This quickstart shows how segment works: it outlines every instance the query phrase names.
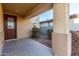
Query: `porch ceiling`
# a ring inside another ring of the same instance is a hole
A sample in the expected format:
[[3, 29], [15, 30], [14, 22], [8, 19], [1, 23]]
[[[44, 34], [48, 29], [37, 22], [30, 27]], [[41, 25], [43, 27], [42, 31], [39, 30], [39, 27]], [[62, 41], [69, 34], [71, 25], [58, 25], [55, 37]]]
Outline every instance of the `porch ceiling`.
[[24, 14], [28, 12], [39, 4], [35, 3], [37, 4], [29, 3], [4, 3], [3, 6], [4, 13], [8, 12], [11, 13], [23, 16], [24, 15], [26, 15]]
[[[32, 15], [31, 18], [33, 15], [35, 15], [45, 11], [48, 10], [50, 8], [50, 4], [44, 4], [44, 3], [4, 3], [2, 5], [3, 6], [3, 11], [4, 11], [4, 13], [11, 13], [12, 14], [20, 15], [20, 16], [29, 16]], [[34, 12], [35, 14], [33, 14]], [[41, 10], [40, 10], [41, 9]], [[36, 13], [35, 12], [36, 12]], [[33, 15], [32, 14], [33, 14]]]

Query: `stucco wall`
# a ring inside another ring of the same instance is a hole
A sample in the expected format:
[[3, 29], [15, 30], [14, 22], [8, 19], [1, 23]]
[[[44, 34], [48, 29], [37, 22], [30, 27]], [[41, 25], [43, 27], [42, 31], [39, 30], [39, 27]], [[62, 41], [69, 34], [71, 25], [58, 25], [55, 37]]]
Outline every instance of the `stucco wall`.
[[4, 35], [3, 24], [3, 14], [2, 5], [0, 3], [0, 54], [1, 52], [4, 40]]
[[32, 26], [32, 22], [31, 19], [27, 19], [29, 20], [25, 19], [27, 18], [17, 17], [17, 38], [19, 39], [23, 38], [27, 38], [30, 37], [31, 33]]
[[10, 15], [17, 16], [17, 39], [26, 38], [30, 37], [31, 33], [30, 32], [32, 28], [32, 20], [31, 19], [27, 19], [15, 14], [9, 13], [4, 13]]

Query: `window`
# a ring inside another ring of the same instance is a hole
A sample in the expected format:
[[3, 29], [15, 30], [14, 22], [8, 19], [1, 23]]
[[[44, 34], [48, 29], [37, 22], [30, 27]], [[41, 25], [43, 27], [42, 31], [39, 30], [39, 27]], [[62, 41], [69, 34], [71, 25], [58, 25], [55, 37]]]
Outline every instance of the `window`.
[[14, 29], [14, 18], [8, 18], [8, 19], [7, 23], [8, 21], [7, 25], [8, 29]]

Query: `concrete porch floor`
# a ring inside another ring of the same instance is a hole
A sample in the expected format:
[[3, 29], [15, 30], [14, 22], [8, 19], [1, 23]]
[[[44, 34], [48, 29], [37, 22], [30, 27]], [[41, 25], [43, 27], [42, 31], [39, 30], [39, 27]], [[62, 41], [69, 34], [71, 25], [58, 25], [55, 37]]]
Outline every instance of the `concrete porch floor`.
[[30, 39], [24, 39], [16, 40], [5, 42], [2, 52], [2, 56], [53, 56], [52, 49], [36, 41], [29, 38]]

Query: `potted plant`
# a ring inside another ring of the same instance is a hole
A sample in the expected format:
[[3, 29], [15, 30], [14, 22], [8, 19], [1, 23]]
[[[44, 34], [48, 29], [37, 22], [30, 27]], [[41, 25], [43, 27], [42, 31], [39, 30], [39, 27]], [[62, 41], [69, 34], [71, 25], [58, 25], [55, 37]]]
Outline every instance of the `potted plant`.
[[48, 37], [51, 41], [52, 38], [52, 35], [53, 29], [49, 29], [47, 30], [48, 36]]
[[38, 28], [34, 25], [32, 29], [32, 38], [38, 38], [39, 36], [39, 28]]

